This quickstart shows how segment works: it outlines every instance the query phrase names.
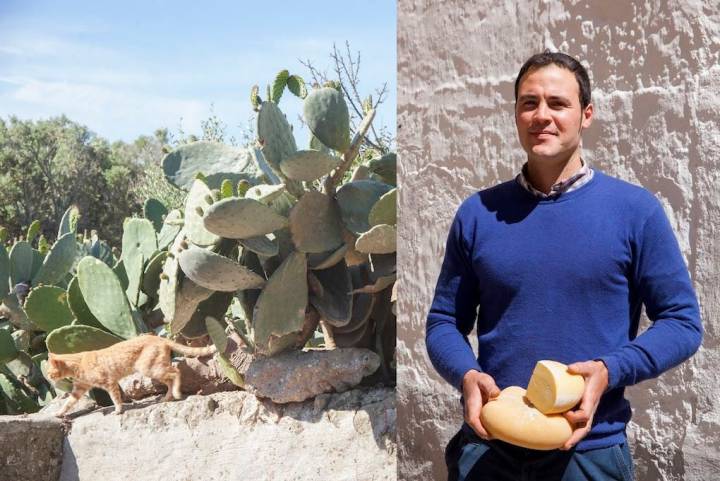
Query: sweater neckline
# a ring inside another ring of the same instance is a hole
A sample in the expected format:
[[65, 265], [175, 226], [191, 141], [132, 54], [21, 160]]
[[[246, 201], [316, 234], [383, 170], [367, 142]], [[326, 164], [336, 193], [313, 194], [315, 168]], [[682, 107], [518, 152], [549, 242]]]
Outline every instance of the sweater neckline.
[[539, 205], [543, 205], [547, 204], [551, 205], [569, 201], [582, 196], [593, 189], [599, 183], [600, 177], [606, 176], [599, 170], [595, 168], [593, 178], [584, 185], [575, 190], [568, 192], [561, 193], [559, 196], [548, 198], [540, 198], [523, 188], [516, 179], [513, 179], [514, 186], [526, 199]]

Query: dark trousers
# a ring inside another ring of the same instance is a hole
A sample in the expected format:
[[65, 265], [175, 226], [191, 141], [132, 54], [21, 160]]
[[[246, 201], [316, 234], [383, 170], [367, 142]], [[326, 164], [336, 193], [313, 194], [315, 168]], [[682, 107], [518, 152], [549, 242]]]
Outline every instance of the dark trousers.
[[569, 451], [539, 451], [522, 448], [497, 440], [485, 441], [473, 434], [467, 433], [465, 428], [452, 438], [444, 452], [449, 475], [448, 481], [630, 481], [634, 480], [632, 460], [627, 443], [612, 446], [607, 448], [579, 451], [574, 449]]

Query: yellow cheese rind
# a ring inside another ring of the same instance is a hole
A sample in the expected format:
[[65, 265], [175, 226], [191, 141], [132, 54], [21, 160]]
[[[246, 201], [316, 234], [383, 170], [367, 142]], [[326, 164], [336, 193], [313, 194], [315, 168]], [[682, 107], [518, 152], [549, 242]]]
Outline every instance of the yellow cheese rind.
[[503, 390], [498, 397], [486, 403], [483, 407], [481, 413], [481, 423], [491, 436], [514, 445], [537, 450], [550, 450], [562, 447], [572, 434], [572, 426], [563, 416], [558, 414], [546, 415], [531, 405], [525, 396], [526, 390], [516, 386], [512, 386]]
[[536, 364], [527, 389], [527, 398], [537, 409], [546, 414], [562, 413], [570, 409], [578, 403], [582, 397], [585, 386], [583, 375], [571, 374], [567, 371], [567, 365], [555, 361], [541, 360]]

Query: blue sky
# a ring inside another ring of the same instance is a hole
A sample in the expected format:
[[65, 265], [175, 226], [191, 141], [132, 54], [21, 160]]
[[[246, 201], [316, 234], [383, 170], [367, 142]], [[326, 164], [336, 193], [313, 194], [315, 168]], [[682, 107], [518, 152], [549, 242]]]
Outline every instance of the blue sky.
[[[247, 125], [253, 113], [248, 98], [252, 84], [261, 85], [261, 96], [278, 71], [284, 69], [310, 79], [308, 70], [298, 61], [310, 59], [320, 69], [332, 73], [329, 55], [334, 43], [343, 48], [347, 39], [353, 51], [361, 51], [360, 92], [364, 97], [387, 82], [390, 95], [376, 116], [375, 126], [386, 125], [395, 133], [396, 112], [396, 1], [366, 0], [362, 2], [322, 1], [279, 1], [265, 2], [124, 0], [120, 2], [64, 0], [0, 0], [0, 118], [15, 115], [23, 119], [39, 119], [64, 114], [109, 140], [130, 140], [164, 126], [176, 133], [181, 120], [184, 131], [200, 134], [200, 121], [208, 117], [212, 103], [215, 114], [228, 124], [228, 134], [239, 136], [239, 125]], [[301, 101], [286, 91], [279, 105], [294, 125], [299, 146], [305, 145], [308, 134], [296, 120], [302, 108]]]

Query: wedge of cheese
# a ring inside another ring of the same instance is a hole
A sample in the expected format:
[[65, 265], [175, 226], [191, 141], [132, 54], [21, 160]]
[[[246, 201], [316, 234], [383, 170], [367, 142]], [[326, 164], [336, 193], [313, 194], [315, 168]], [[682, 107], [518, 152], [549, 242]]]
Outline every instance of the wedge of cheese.
[[582, 397], [585, 385], [583, 376], [578, 374], [570, 374], [567, 370], [567, 366], [559, 362], [547, 360], [541, 360], [536, 364], [527, 388], [527, 399], [539, 410], [545, 414], [561, 413], [567, 411], [576, 405]]
[[570, 437], [573, 430], [571, 424], [560, 414], [546, 415], [533, 406], [526, 398], [526, 390], [516, 386], [511, 386], [501, 391], [500, 395], [483, 406], [481, 413], [481, 421], [486, 430], [495, 438], [522, 447], [538, 450], [550, 450], [560, 448]]

